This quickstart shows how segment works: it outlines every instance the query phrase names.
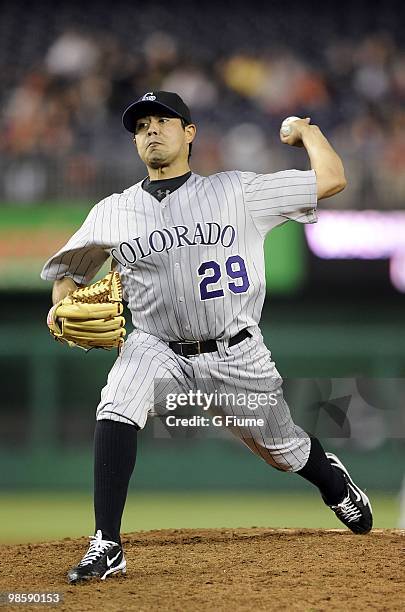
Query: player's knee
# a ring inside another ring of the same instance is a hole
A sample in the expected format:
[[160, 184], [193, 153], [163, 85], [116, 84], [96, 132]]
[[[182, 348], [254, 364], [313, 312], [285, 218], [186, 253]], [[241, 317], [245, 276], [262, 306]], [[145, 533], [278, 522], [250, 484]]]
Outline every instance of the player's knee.
[[269, 453], [269, 459], [267, 462], [273, 466], [276, 469], [283, 472], [296, 472], [302, 469], [308, 460], [310, 445], [303, 445], [302, 442], [296, 448], [288, 451], [276, 449], [271, 449]]

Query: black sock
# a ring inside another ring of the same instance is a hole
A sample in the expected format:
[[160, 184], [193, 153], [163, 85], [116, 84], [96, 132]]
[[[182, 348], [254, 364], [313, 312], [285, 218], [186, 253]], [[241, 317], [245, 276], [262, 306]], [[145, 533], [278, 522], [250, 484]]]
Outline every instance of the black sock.
[[311, 446], [309, 458], [304, 468], [296, 472], [298, 474], [319, 488], [322, 496], [328, 505], [336, 505], [342, 501], [346, 492], [346, 483], [341, 472], [331, 465], [318, 439], [316, 438], [311, 438]]
[[101, 420], [96, 422], [94, 438], [94, 495], [95, 531], [101, 530], [103, 534], [103, 539], [109, 540], [120, 543], [120, 527], [130, 479], [135, 465], [137, 445], [137, 427], [112, 420]]

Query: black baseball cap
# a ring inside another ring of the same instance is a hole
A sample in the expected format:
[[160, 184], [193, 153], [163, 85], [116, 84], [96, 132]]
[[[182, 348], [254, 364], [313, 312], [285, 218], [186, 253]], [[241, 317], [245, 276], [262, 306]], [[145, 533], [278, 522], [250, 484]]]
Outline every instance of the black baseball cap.
[[125, 128], [134, 135], [135, 132], [137, 119], [148, 115], [152, 115], [158, 111], [159, 113], [163, 112], [168, 115], [184, 119], [188, 124], [192, 123], [190, 110], [178, 94], [172, 92], [160, 91], [154, 92], [147, 92], [140, 98], [129, 106], [124, 112], [122, 118], [122, 122]]

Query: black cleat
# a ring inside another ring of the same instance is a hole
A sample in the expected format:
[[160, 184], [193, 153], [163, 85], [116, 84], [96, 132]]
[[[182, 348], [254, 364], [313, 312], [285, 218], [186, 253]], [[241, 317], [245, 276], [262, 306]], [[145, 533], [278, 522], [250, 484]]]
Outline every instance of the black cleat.
[[97, 577], [103, 580], [110, 575], [116, 574], [117, 572], [126, 573], [126, 561], [124, 556], [122, 547], [118, 544], [114, 542], [102, 539], [102, 533], [99, 529], [95, 536], [90, 536], [90, 545], [88, 550], [78, 565], [72, 568], [68, 573], [68, 583], [75, 583]]
[[338, 505], [328, 505], [334, 512], [338, 519], [346, 525], [353, 533], [360, 534], [367, 534], [372, 529], [373, 521], [371, 504], [367, 496], [352, 480], [346, 468], [334, 454], [327, 452], [326, 455], [334, 467], [342, 472], [347, 484], [347, 494]]

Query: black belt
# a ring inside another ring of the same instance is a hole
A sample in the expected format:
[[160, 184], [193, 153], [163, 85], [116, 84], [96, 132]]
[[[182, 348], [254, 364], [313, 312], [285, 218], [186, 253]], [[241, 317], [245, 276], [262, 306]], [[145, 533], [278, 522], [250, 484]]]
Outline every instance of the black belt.
[[[168, 343], [170, 348], [177, 354], [179, 354], [185, 357], [201, 354], [202, 353], [213, 352], [218, 350], [218, 348], [216, 340], [208, 340], [206, 341], [186, 341], [182, 342], [172, 341]], [[239, 343], [243, 340], [251, 336], [250, 332], [245, 328], [229, 340], [229, 348]]]

